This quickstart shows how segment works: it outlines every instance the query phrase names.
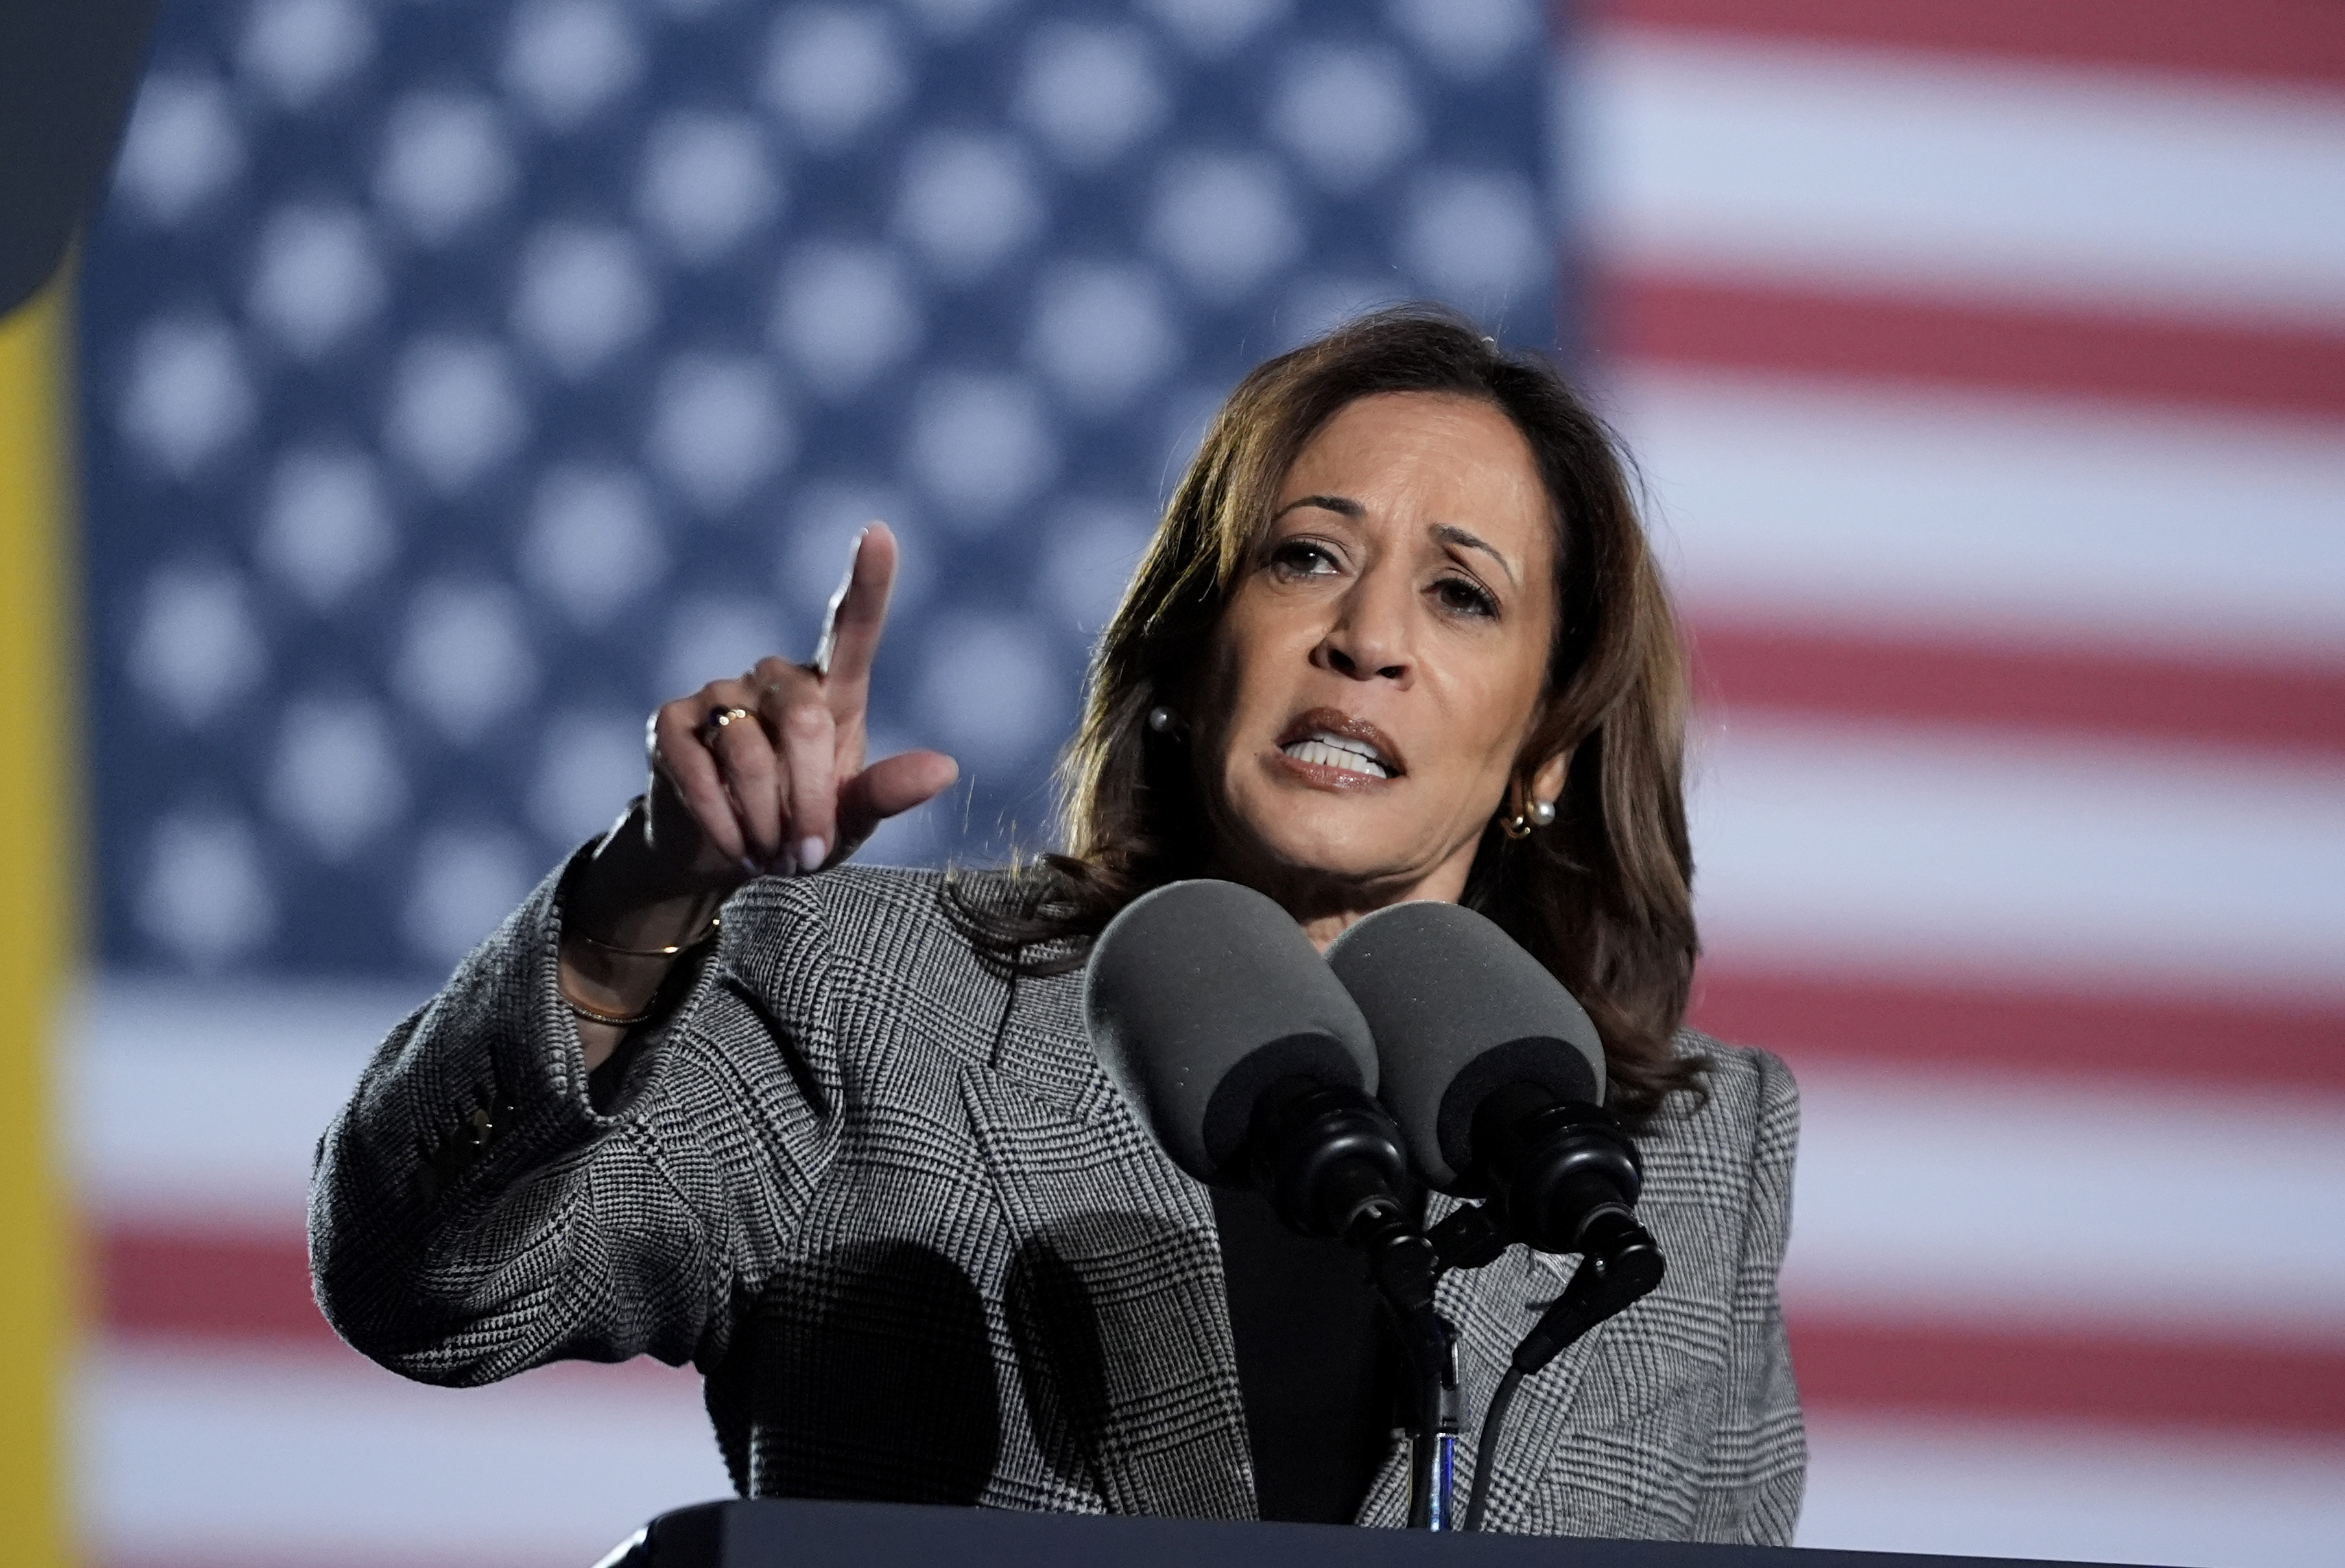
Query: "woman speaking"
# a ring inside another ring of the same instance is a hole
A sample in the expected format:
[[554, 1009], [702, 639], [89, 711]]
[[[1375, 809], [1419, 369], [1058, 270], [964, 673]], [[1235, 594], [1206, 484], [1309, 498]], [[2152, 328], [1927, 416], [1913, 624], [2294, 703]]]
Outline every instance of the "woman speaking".
[[[1368, 912], [1405, 900], [1461, 901], [1492, 917], [1581, 999], [1604, 1040], [1609, 1107], [1638, 1134], [1647, 1169], [1639, 1213], [1670, 1259], [1661, 1287], [1523, 1386], [1487, 1480], [1489, 1529], [1783, 1543], [1803, 1484], [1804, 1439], [1776, 1299], [1798, 1108], [1782, 1065], [1680, 1028], [1696, 948], [1680, 782], [1685, 676], [1669, 607], [1610, 439], [1553, 370], [1434, 310], [1371, 315], [1256, 369], [1220, 410], [1094, 655], [1083, 720], [1063, 759], [1062, 853], [1008, 872], [943, 874], [851, 865], [873, 827], [950, 786], [956, 764], [933, 751], [865, 761], [867, 691], [896, 561], [887, 530], [867, 531], [811, 663], [772, 659], [662, 706], [650, 723], [651, 785], [611, 831], [549, 878], [382, 1047], [320, 1147], [310, 1225], [318, 1297], [339, 1332], [382, 1365], [431, 1383], [479, 1384], [559, 1358], [693, 1362], [735, 1484], [746, 1494], [887, 1499], [1032, 1509], [1400, 1523], [1406, 1469], [1392, 1414], [1392, 1361], [1356, 1253], [1281, 1230], [1260, 1199], [1203, 1188], [1173, 1167], [1102, 1074], [1083, 1029], [1080, 976], [1091, 938], [1142, 893], [1182, 877], [1218, 876], [1268, 894], [1322, 946]], [[1522, 1248], [1440, 1284], [1470, 1409], [1478, 1411], [1568, 1269]]]

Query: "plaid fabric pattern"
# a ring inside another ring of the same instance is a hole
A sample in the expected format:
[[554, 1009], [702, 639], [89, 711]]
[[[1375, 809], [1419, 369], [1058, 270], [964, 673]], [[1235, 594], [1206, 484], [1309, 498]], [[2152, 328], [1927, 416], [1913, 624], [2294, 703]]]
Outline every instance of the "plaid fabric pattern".
[[[559, 878], [550, 878], [380, 1050], [320, 1147], [310, 1227], [318, 1298], [340, 1333], [385, 1367], [435, 1384], [480, 1384], [560, 1357], [614, 1361], [645, 1353], [701, 1369], [718, 1441], [742, 1492], [1221, 1517], [1253, 1515], [1250, 1460], [1209, 1198], [1162, 1155], [1099, 1070], [1081, 1023], [1076, 976], [1010, 982], [986, 970], [942, 915], [937, 873], [851, 867], [806, 881], [758, 881], [733, 899], [721, 942], [603, 1110], [590, 1101], [577, 1038], [557, 993]], [[1776, 1298], [1798, 1115], [1792, 1079], [1772, 1057], [1685, 1037], [1717, 1060], [1707, 1103], [1675, 1108], [1647, 1134], [1644, 1216], [1670, 1259], [1660, 1290], [1530, 1381], [1518, 1402], [1492, 1487], [1492, 1526], [1516, 1532], [1774, 1543], [1790, 1540], [1804, 1477], [1804, 1440]], [[1443, 1280], [1477, 1420], [1516, 1340], [1568, 1276], [1568, 1264], [1516, 1249], [1489, 1268]], [[1400, 1524], [1406, 1485], [1398, 1442], [1359, 1520]]]

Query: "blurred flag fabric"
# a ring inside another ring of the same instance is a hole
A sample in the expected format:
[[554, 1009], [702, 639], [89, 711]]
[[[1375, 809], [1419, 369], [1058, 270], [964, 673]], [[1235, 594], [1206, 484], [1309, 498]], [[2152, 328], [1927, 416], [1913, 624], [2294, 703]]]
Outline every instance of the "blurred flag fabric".
[[1139, 5], [549, 0], [466, 5], [335, 0], [168, 1], [83, 282], [86, 470], [102, 981], [82, 1027], [79, 1148], [104, 1280], [105, 1323], [84, 1401], [86, 1520], [107, 1562], [587, 1562], [648, 1512], [726, 1489], [687, 1374], [563, 1368], [475, 1398], [405, 1387], [337, 1349], [305, 1297], [299, 1208], [310, 1147], [373, 1039], [642, 784], [645, 713], [768, 652], [807, 657], [857, 528], [884, 518], [904, 542], [892, 625], [874, 682], [875, 745], [945, 747], [973, 782], [867, 846], [878, 860], [981, 859], [1042, 838], [1051, 760], [1076, 715], [1082, 662], [1207, 416], [1245, 368], [1369, 304], [1438, 297], [1519, 343], [1554, 340], [1556, 231], [1546, 187], [1544, 20], [1528, 0], [1143, 0]]
[[1698, 1022], [1792, 1060], [1808, 1106], [1787, 1300], [1815, 1447], [1803, 1543], [2256, 1566], [2335, 1562], [2345, 1544], [2345, 21], [2312, 3], [1618, 0], [1549, 20], [1519, 0], [900, 0], [898, 4], [169, 2], [80, 292], [89, 705], [100, 966], [68, 1027], [69, 1128], [100, 1290], [77, 1410], [81, 1518], [98, 1563], [584, 1563], [651, 1512], [726, 1489], [691, 1375], [652, 1366], [549, 1368], [486, 1391], [409, 1386], [339, 1347], [307, 1299], [299, 1211], [310, 1147], [376, 1039], [543, 871], [638, 788], [644, 713], [763, 652], [807, 652], [854, 528], [882, 516], [905, 538], [906, 572], [874, 699], [883, 743], [951, 749], [974, 782], [872, 846], [884, 860], [979, 859], [1041, 837], [1049, 758], [1074, 715], [1081, 659], [1206, 413], [1245, 367], [1366, 303], [1445, 298], [1517, 344], [1563, 343], [1636, 450], [1700, 655]]
[[2103, 0], [1620, 0], [1594, 13], [1568, 56], [1577, 251], [1588, 272], [1597, 376], [1644, 468], [1708, 693], [1695, 797], [1698, 904], [1707, 944], [1695, 1017], [1721, 1037], [1781, 1049], [1801, 1076], [1806, 1115], [1786, 1297], [1815, 1454], [1802, 1543], [2163, 1563], [2306, 1565], [2345, 1560], [2345, 10], [2316, 4]]

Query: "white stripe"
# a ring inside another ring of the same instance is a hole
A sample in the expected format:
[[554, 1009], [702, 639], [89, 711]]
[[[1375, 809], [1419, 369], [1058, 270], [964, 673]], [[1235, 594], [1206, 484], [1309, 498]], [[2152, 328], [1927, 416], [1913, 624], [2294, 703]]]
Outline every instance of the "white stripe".
[[2084, 1427], [1979, 1422], [1932, 1426], [1830, 1417], [1812, 1421], [1810, 1481], [1797, 1539], [1802, 1547], [2181, 1565], [2190, 1568], [2332, 1568], [2345, 1553], [2345, 1451], [2333, 1444], [2274, 1442], [2193, 1432], [2161, 1438]]
[[[1792, 1239], [1782, 1280], [1787, 1306], [1861, 1318], [2110, 1329], [2144, 1335], [2223, 1339], [2266, 1336], [2345, 1343], [2345, 1103], [2233, 1094], [2153, 1093], [2103, 1085], [2003, 1084], [1985, 1075], [1886, 1074], [1836, 1068], [1803, 1070]], [[1884, 1043], [1893, 1039], [1896, 1019], [1882, 1019]]]
[[66, 1010], [61, 1025], [66, 1134], [81, 1200], [109, 1216], [198, 1217], [300, 1224], [315, 1144], [354, 1087], [366, 1060], [393, 1025], [423, 997], [386, 986], [284, 984], [225, 987], [109, 979], [89, 986]]
[[2002, 297], [2072, 299], [2088, 305], [2345, 321], [2345, 107], [2332, 96], [2005, 63], [1958, 63], [1896, 53], [1673, 37], [1626, 30], [1598, 35], [1559, 93], [1571, 114], [1565, 152], [1580, 176], [1585, 220], [1599, 247], [1631, 262]]
[[2345, 993], [2345, 768], [2169, 750], [2018, 744], [1995, 734], [1830, 724], [1747, 715], [1714, 735], [1698, 754], [1690, 790], [1697, 910], [1708, 952], [1740, 967], [1841, 963], [2001, 979], [2094, 980], [2217, 992], [2279, 988], [2333, 998]]
[[1822, 617], [1849, 623], [2050, 642], [2097, 635], [2184, 650], [2198, 643], [2345, 662], [2345, 442], [2335, 430], [1934, 391], [1923, 393], [1792, 378], [1706, 375], [1647, 369], [1614, 373], [1611, 410], [1648, 480], [1655, 536], [1691, 609]]
[[198, 1357], [116, 1348], [96, 1353], [85, 1371], [78, 1411], [80, 1513], [96, 1558], [258, 1562], [415, 1561], [553, 1565], [590, 1563], [654, 1513], [730, 1492], [691, 1373], [655, 1381], [634, 1369], [549, 1370], [487, 1389], [452, 1391], [416, 1386], [352, 1359], [209, 1352]]

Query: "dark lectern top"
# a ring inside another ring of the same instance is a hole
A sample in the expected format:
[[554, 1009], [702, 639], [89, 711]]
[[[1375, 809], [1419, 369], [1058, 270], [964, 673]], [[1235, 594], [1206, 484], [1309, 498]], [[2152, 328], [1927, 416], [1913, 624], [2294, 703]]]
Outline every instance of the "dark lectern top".
[[1096, 1516], [897, 1504], [779, 1500], [734, 1501], [701, 1504], [659, 1516], [599, 1568], [1411, 1568], [1434, 1562], [1467, 1568], [2060, 1568], [2016, 1560], [1538, 1536], [1443, 1534], [1339, 1526]]

